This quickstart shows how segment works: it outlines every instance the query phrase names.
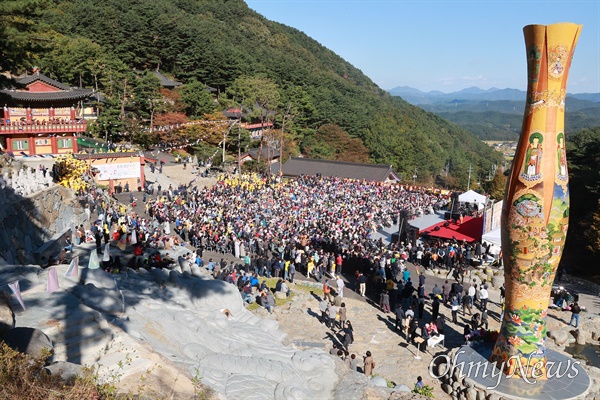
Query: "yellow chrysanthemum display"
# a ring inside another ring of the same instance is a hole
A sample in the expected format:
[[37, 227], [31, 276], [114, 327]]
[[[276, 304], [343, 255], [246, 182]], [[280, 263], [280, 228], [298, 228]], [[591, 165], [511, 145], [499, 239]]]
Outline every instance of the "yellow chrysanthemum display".
[[83, 180], [83, 176], [88, 172], [89, 168], [85, 161], [77, 159], [70, 154], [58, 157], [55, 161], [56, 169], [58, 173], [58, 179], [57, 177], [58, 184], [72, 189], [76, 191], [81, 189], [85, 189], [90, 185], [85, 181]]
[[265, 186], [266, 183], [265, 180], [255, 173], [250, 174], [243, 174], [240, 176], [234, 176], [227, 178], [223, 180], [226, 185], [232, 187], [238, 187], [252, 192], [256, 190], [260, 189]]

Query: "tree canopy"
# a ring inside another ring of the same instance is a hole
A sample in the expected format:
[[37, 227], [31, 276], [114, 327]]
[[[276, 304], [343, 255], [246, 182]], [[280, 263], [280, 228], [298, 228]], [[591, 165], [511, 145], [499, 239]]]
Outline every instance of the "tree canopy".
[[[41, 17], [30, 17], [41, 26], [48, 26], [52, 33], [49, 53], [39, 57], [44, 73], [75, 86], [93, 87], [112, 99], [107, 101], [120, 108], [121, 134], [132, 129], [135, 136], [139, 124], [164, 112], [185, 111], [189, 119], [213, 111], [201, 85], [209, 85], [219, 90], [217, 112], [239, 102], [249, 113], [246, 117], [253, 122], [271, 120], [279, 130], [286, 108], [292, 103], [294, 118], [285, 125], [286, 143], [301, 151], [315, 147], [314, 139], [324, 138], [316, 133], [325, 125], [334, 125], [347, 134], [349, 143], [364, 145], [370, 162], [392, 164], [402, 174], [412, 176], [413, 169], [419, 167], [419, 182], [431, 182], [444, 171], [451, 175], [456, 185], [466, 187], [468, 166], [486, 173], [502, 157], [465, 130], [383, 91], [359, 70], [328, 49], [298, 30], [266, 19], [248, 8], [242, 0], [216, 0], [212, 1], [180, 0], [127, 1], [55, 0]], [[155, 107], [160, 103], [137, 98], [142, 81], [132, 76], [130, 71], [156, 70], [184, 83], [178, 102], [166, 102], [164, 111]], [[325, 141], [318, 146], [327, 147]]]

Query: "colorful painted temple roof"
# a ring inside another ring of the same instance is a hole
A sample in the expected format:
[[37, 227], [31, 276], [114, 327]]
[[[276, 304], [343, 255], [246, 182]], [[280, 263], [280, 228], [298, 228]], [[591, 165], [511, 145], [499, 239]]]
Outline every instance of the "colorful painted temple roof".
[[14, 78], [14, 83], [12, 87], [0, 90], [1, 94], [10, 98], [15, 102], [19, 103], [38, 102], [67, 101], [76, 101], [86, 99], [93, 93], [93, 89], [74, 88], [53, 79], [37, 71], [33, 74], [18, 78]]

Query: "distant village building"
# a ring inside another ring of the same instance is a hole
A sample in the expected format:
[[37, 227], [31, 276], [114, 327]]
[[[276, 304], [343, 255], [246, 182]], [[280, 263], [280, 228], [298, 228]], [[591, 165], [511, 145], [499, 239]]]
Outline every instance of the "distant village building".
[[259, 154], [260, 156], [260, 161], [270, 164], [272, 164], [278, 161], [280, 156], [280, 149], [267, 146], [263, 146], [262, 153], [260, 148], [256, 148], [250, 149], [245, 153], [242, 154], [240, 158], [240, 164], [243, 165], [244, 163], [252, 160], [257, 161], [259, 160]]
[[[272, 121], [266, 121], [264, 122], [253, 123], [247, 122], [241, 122], [240, 127], [249, 131], [251, 140], [260, 140], [264, 134], [267, 129], [272, 129], [274, 125]], [[230, 108], [222, 112], [223, 115], [230, 120], [240, 120], [244, 118], [247, 114], [240, 108]]]
[[242, 123], [240, 126], [244, 129], [248, 130], [250, 132], [250, 136], [251, 140], [260, 140], [267, 129], [273, 128], [273, 122], [268, 121], [263, 123], [256, 123], [252, 124], [248, 123]]
[[151, 72], [159, 79], [159, 80], [162, 87], [168, 89], [174, 89], [174, 88], [182, 85], [182, 83], [177, 81], [172, 80], [168, 78], [157, 70]]
[[326, 160], [321, 160], [298, 157], [291, 157], [282, 167], [282, 175], [285, 177], [298, 177], [302, 175], [345, 178], [378, 182], [396, 182], [401, 180], [391, 165], [379, 164], [354, 163], [350, 162]]
[[83, 102], [92, 95], [92, 90], [71, 87], [48, 77], [37, 70], [33, 74], [14, 79], [16, 84], [12, 87], [0, 90], [0, 96], [5, 103], [0, 110], [0, 145], [2, 149], [10, 154], [27, 156], [53, 154], [74, 153], [78, 151], [77, 144], [77, 135], [86, 132], [86, 121], [83, 115], [91, 112], [84, 110]]

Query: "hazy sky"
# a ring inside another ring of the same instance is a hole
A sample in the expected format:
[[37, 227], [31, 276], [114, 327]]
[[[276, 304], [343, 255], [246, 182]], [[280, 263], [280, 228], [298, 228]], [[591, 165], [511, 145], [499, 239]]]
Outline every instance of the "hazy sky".
[[436, 90], [451, 92], [474, 86], [486, 89], [493, 87], [526, 90], [526, 56], [522, 27], [531, 24], [550, 24], [560, 22], [571, 22], [583, 25], [570, 72], [567, 88], [568, 93], [600, 93], [600, 0], [563, 0], [559, 1], [511, 0], [496, 1], [484, 0], [459, 1], [399, 0], [245, 0], [249, 7], [268, 19], [296, 28], [319, 42], [359, 69], [383, 89], [388, 90], [398, 86], [409, 86], [425, 91]]

